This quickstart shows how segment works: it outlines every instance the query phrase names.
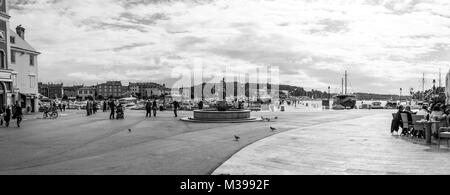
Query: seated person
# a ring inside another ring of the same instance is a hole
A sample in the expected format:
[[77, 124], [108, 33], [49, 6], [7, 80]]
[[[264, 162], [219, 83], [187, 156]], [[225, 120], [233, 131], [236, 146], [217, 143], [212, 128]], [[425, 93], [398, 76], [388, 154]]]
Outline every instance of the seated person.
[[399, 106], [398, 111], [395, 115], [395, 116], [392, 121], [391, 128], [391, 132], [393, 135], [394, 131], [397, 132], [398, 132], [400, 127], [404, 128], [403, 127], [403, 124], [401, 116], [401, 112], [402, 114], [404, 110], [404, 107], [403, 106]]
[[416, 114], [415, 113], [411, 111], [411, 107], [410, 106], [406, 106], [405, 110], [401, 113], [406, 113], [407, 115], [409, 125], [410, 124], [412, 124], [412, 114]]
[[442, 120], [447, 118], [447, 116], [444, 112], [443, 108], [445, 107], [441, 106], [443, 105], [437, 104], [433, 109], [432, 113], [430, 115], [430, 119], [432, 119], [438, 121]]
[[428, 107], [427, 106], [423, 106], [422, 109], [418, 110], [420, 111], [416, 113], [416, 115], [423, 116], [428, 116], [430, 114], [428, 110]]

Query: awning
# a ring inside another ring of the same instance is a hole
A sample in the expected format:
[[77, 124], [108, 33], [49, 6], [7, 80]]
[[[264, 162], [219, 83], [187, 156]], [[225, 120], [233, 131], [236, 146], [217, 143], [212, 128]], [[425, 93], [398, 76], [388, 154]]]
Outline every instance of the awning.
[[39, 95], [38, 94], [26, 93], [20, 93], [21, 95], [31, 98], [39, 98]]

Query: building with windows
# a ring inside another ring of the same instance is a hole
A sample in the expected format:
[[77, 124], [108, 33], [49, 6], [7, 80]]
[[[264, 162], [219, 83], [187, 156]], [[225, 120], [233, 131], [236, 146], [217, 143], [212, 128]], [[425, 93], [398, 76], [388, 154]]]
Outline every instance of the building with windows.
[[96, 87], [92, 86], [84, 86], [86, 87], [79, 88], [77, 92], [77, 96], [83, 99], [84, 100], [86, 100], [92, 98], [96, 99], [95, 98], [97, 94], [97, 92]]
[[84, 87], [84, 85], [76, 85], [74, 86], [64, 86], [63, 89], [63, 93], [64, 91], [63, 97], [65, 96], [69, 99], [75, 99], [78, 95], [78, 90]]
[[136, 96], [140, 98], [149, 98], [153, 96], [160, 96], [161, 94], [165, 94], [166, 90], [165, 86], [155, 83], [150, 82], [144, 83], [145, 82], [139, 83], [130, 83], [129, 86], [131, 94]]
[[38, 90], [39, 94], [40, 94], [51, 99], [54, 99], [63, 98], [63, 94], [64, 90], [63, 84], [54, 84], [52, 83], [44, 84], [40, 82], [38, 84]]
[[9, 33], [9, 21], [10, 17], [8, 14], [8, 8], [7, 1], [1, 0], [0, 3], [0, 106], [3, 106], [7, 104], [10, 105], [14, 103], [17, 97], [16, 91], [14, 91], [13, 86], [14, 79], [13, 76], [13, 71], [10, 67], [10, 61], [8, 57], [10, 52]]
[[37, 111], [38, 105], [37, 99], [38, 95], [38, 66], [37, 57], [40, 53], [38, 52], [25, 41], [25, 28], [18, 26], [14, 31], [9, 28], [8, 1], [0, 0], [0, 105], [11, 105], [17, 102], [26, 110], [32, 112]]
[[109, 82], [97, 85], [97, 97], [102, 97], [103, 99], [108, 98], [121, 98], [122, 96], [122, 85], [121, 81], [107, 81]]
[[37, 57], [40, 53], [35, 50], [30, 44], [25, 41], [25, 30], [22, 26], [18, 26], [15, 32], [11, 30], [9, 31], [10, 41], [10, 58], [11, 64], [10, 68], [15, 71], [13, 73], [13, 90], [19, 93], [18, 100], [21, 104], [23, 108], [31, 109], [32, 112], [37, 110], [38, 84], [38, 66]]

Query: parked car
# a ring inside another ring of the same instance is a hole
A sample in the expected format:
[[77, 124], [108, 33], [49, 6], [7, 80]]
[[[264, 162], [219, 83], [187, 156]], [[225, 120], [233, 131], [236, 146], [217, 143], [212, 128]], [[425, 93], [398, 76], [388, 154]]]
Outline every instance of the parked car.
[[384, 107], [383, 107], [381, 102], [373, 102], [370, 107], [372, 109], [384, 109]]

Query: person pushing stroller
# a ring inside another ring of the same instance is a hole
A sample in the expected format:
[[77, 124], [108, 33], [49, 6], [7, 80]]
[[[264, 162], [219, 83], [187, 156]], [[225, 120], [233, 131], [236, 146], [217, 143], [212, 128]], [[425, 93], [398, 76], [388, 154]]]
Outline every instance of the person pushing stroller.
[[116, 111], [117, 109], [116, 114], [116, 118], [117, 120], [122, 119], [124, 119], [124, 109], [121, 103], [119, 103], [119, 106], [118, 104]]

